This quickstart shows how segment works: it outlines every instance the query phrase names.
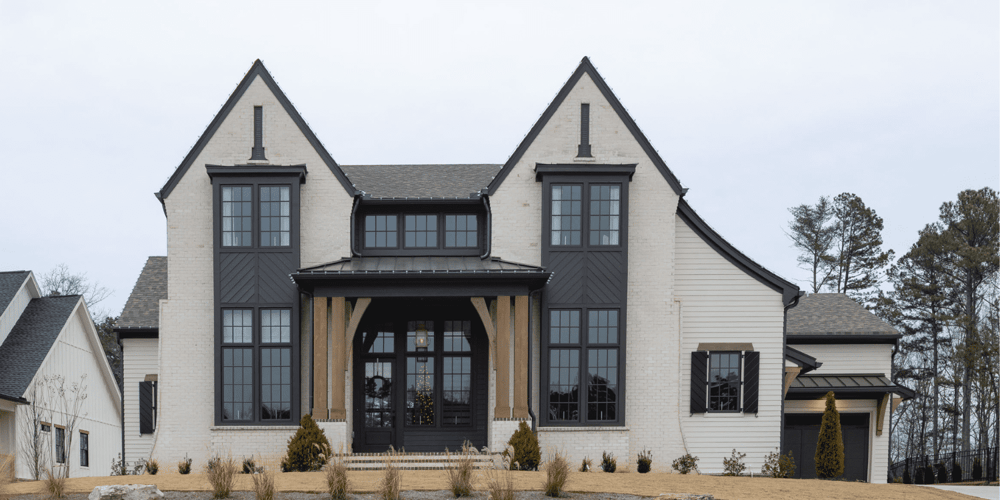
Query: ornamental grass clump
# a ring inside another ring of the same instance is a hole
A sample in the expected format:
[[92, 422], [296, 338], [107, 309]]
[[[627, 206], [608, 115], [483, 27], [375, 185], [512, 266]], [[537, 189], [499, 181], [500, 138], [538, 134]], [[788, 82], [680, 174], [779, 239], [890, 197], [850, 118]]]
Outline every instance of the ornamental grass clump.
[[455, 497], [471, 496], [474, 486], [474, 456], [476, 449], [472, 446], [471, 442], [466, 440], [463, 444], [461, 452], [454, 457], [450, 453], [446, 448], [447, 464], [446, 472], [448, 476], [450, 490]]
[[329, 449], [329, 442], [324, 432], [315, 422], [309, 414], [304, 414], [300, 421], [300, 426], [293, 437], [289, 440], [286, 457], [287, 462], [282, 469], [290, 471], [311, 471], [320, 470], [326, 463], [323, 454], [323, 449]]
[[543, 486], [543, 491], [546, 496], [559, 498], [563, 494], [566, 482], [570, 471], [569, 464], [565, 456], [560, 452], [556, 452], [552, 460], [547, 464], [546, 471], [546, 479]]
[[637, 471], [640, 473], [646, 473], [650, 472], [651, 468], [652, 458], [652, 452], [645, 449], [639, 453], [637, 459]]
[[602, 459], [600, 467], [602, 471], [609, 473], [614, 473], [617, 468], [617, 463], [613, 453], [603, 452], [602, 455]]
[[674, 460], [672, 464], [672, 468], [682, 474], [688, 474], [693, 471], [696, 472], [698, 471], [697, 463], [699, 458], [688, 453]]
[[[251, 474], [252, 484], [255, 500], [274, 500], [276, 492], [275, 478], [275, 474], [272, 467], [255, 466], [250, 468], [251, 472], [243, 472], [247, 474]], [[246, 459], [243, 463], [246, 464]]]
[[[515, 500], [513, 475], [509, 466], [502, 467], [493, 467], [485, 471], [485, 480], [488, 497], [492, 500]], [[510, 450], [508, 445], [505, 455]]]
[[14, 480], [14, 457], [11, 455], [0, 458], [0, 500], [4, 500], [9, 497], [7, 490], [9, 486]]
[[231, 494], [236, 482], [236, 476], [239, 469], [235, 459], [230, 456], [224, 457], [215, 456], [211, 458], [206, 466], [208, 480], [212, 488], [213, 498], [216, 499], [228, 498]]
[[347, 473], [347, 467], [344, 459], [343, 448], [342, 444], [339, 451], [329, 458], [325, 471], [325, 477], [327, 485], [327, 490], [330, 496], [331, 500], [346, 500], [350, 491]]
[[510, 448], [505, 450], [502, 455], [507, 459], [510, 470], [537, 470], [541, 458], [541, 454], [537, 436], [524, 421], [521, 421], [517, 430], [512, 435], [508, 443]]
[[43, 479], [45, 488], [48, 493], [48, 499], [60, 499], [66, 497], [66, 475], [60, 471], [55, 473], [49, 468], [44, 469], [44, 475]]
[[159, 470], [159, 465], [158, 461], [154, 459], [150, 459], [149, 461], [145, 463], [145, 469], [148, 474], [152, 475], [156, 475]]
[[843, 474], [845, 457], [839, 413], [836, 408], [836, 401], [833, 391], [826, 393], [826, 408], [823, 414], [820, 427], [816, 451], [814, 457], [817, 476], [821, 479], [827, 479], [839, 477]]
[[723, 459], [724, 476], [741, 476], [747, 468], [743, 460], [746, 456], [746, 453], [738, 453], [734, 448], [732, 451], [731, 457]]
[[379, 482], [378, 486], [377, 497], [381, 500], [399, 500], [402, 481], [402, 473], [395, 460], [402, 454], [390, 446], [383, 460], [383, 475]]
[[579, 467], [579, 472], [589, 472], [592, 468], [592, 460], [588, 458], [590, 457], [585, 457], [582, 461], [580, 469]]
[[761, 469], [761, 475], [773, 478], [791, 478], [794, 474], [796, 469], [794, 459], [790, 449], [786, 455], [780, 455], [776, 447], [775, 451], [766, 455], [764, 463]]

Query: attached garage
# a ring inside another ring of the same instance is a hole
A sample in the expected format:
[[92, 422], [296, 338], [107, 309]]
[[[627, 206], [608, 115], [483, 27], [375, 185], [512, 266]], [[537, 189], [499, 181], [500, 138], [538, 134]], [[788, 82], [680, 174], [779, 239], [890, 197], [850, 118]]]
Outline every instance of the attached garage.
[[[785, 453], [791, 452], [795, 460], [796, 469], [794, 478], [816, 479], [814, 455], [816, 450], [822, 414], [812, 414], [786, 414], [784, 432]], [[845, 464], [843, 479], [851, 481], [868, 481], [869, 436], [869, 413], [856, 414], [842, 413], [840, 417], [844, 444]]]

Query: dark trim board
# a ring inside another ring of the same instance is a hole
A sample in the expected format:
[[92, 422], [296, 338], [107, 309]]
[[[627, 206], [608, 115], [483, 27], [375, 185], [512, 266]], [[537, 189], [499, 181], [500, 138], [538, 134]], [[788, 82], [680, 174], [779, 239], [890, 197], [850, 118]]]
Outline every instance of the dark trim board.
[[583, 75], [588, 74], [648, 157], [677, 195], [681, 196], [685, 190], [642, 132], [588, 58], [584, 57], [577, 68], [521, 142], [487, 188], [488, 194], [494, 194], [514, 167], [521, 159], [525, 153]]
[[822, 344], [895, 344], [902, 338], [902, 334], [817, 334], [813, 335], [803, 334], [788, 334], [785, 342], [789, 345], [801, 344], [799, 345]]
[[792, 304], [794, 299], [802, 293], [798, 286], [780, 277], [756, 263], [725, 240], [702, 219], [697, 215], [683, 198], [678, 203], [677, 213], [699, 237], [727, 260], [761, 283], [782, 294], [782, 301], [785, 306]]
[[540, 181], [547, 175], [601, 176], [623, 176], [627, 175], [628, 181], [632, 180], [637, 164], [608, 165], [602, 164], [544, 164], [538, 163], [535, 168], [536, 176], [536, 181]]
[[221, 177], [281, 177], [298, 176], [300, 184], [304, 184], [306, 181], [307, 170], [306, 165], [281, 166], [277, 165], [242, 165], [226, 166], [206, 164], [206, 170], [210, 178]]
[[154, 339], [158, 338], [158, 328], [127, 327], [123, 328], [114, 328], [113, 331], [117, 333], [120, 339]]
[[31, 404], [31, 402], [26, 399], [22, 397], [17, 397], [0, 394], [0, 399], [10, 401], [19, 404]]
[[802, 369], [801, 374], [805, 374], [821, 367], [823, 363], [819, 362], [813, 357], [786, 345], [785, 348], [785, 359], [799, 365]]
[[[342, 185], [349, 196], [353, 196], [357, 193], [355, 188], [282, 91], [264, 66], [261, 60], [257, 59], [196, 143], [159, 192], [154, 193], [166, 213], [165, 200], [180, 181], [200, 154], [257, 76], [265, 83], [323, 161]], [[252, 149], [252, 144], [248, 144], [248, 149]]]
[[468, 276], [460, 277], [445, 276], [409, 279], [383, 275], [380, 280], [378, 276], [354, 276], [313, 284], [299, 282], [303, 289], [311, 291], [315, 296], [382, 297], [464, 297], [505, 295], [509, 296], [526, 295], [544, 286], [547, 278], [536, 278], [500, 277], [492, 279], [482, 273], [468, 273]]

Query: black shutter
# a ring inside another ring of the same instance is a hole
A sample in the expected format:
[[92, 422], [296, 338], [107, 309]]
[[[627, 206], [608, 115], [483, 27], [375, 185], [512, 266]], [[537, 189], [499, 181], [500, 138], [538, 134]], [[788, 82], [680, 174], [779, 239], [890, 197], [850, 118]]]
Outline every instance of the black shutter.
[[691, 353], [691, 382], [690, 411], [692, 414], [697, 413], [706, 413], [707, 380], [707, 371], [708, 353], [703, 351], [696, 351]]
[[759, 373], [760, 353], [755, 351], [745, 352], [744, 361], [744, 413], [758, 413], [759, 386]]
[[154, 382], [150, 381], [139, 382], [139, 412], [140, 434], [152, 434], [155, 428], [154, 407], [155, 403]]

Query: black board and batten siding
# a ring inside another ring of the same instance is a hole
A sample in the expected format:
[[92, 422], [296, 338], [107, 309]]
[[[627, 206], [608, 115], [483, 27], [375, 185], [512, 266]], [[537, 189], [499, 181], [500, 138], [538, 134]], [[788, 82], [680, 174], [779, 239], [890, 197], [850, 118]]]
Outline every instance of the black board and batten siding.
[[[536, 165], [536, 179], [542, 182], [543, 206], [542, 237], [542, 266], [553, 275], [543, 292], [540, 385], [540, 426], [593, 426], [624, 425], [625, 417], [627, 313], [628, 243], [628, 216], [629, 184], [636, 165], [540, 165]], [[587, 402], [587, 330], [588, 310], [618, 310], [618, 319], [616, 415], [613, 419], [589, 420]], [[553, 310], [580, 310], [580, 338], [579, 417], [573, 420], [551, 418], [549, 402], [550, 375], [551, 314]], [[620, 185], [619, 231], [617, 244], [589, 245], [590, 205], [590, 185]], [[579, 245], [552, 245], [552, 185], [577, 185], [582, 187], [581, 235]]]
[[[208, 171], [213, 183], [215, 316], [215, 425], [297, 425], [301, 414], [300, 394], [300, 355], [299, 338], [300, 320], [299, 295], [296, 285], [287, 277], [298, 269], [300, 260], [299, 229], [300, 184], [304, 182], [306, 170], [304, 166], [283, 167], [277, 166], [246, 166], [226, 167], [209, 165]], [[228, 420], [223, 418], [222, 313], [226, 309], [249, 309], [253, 311], [253, 363], [253, 418], [249, 420]], [[291, 314], [290, 326], [291, 390], [290, 419], [262, 420], [261, 369], [261, 309], [289, 309]], [[266, 186], [290, 187], [290, 240], [287, 246], [261, 246], [260, 188]], [[247, 246], [222, 246], [222, 186], [249, 186], [252, 194], [251, 211], [251, 243]]]

